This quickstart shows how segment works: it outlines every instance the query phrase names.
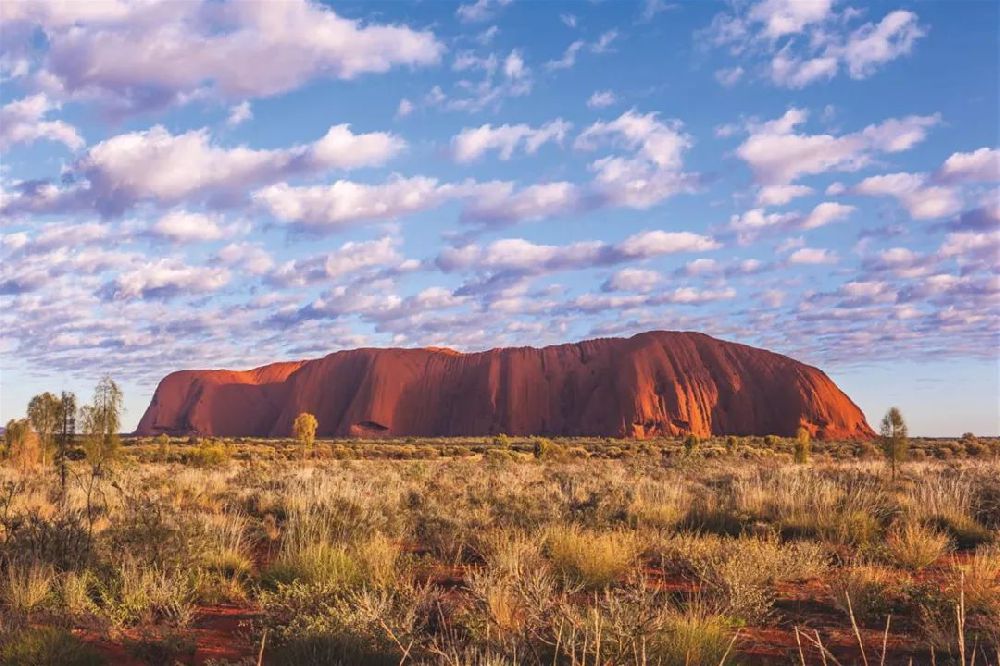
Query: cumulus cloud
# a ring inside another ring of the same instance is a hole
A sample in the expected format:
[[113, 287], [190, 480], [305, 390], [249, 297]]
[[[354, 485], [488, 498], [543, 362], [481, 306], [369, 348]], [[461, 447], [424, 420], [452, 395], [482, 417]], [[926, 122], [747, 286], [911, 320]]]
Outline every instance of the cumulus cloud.
[[852, 188], [853, 193], [871, 196], [885, 196], [894, 198], [903, 206], [914, 219], [933, 219], [955, 214], [961, 209], [962, 203], [959, 191], [953, 187], [933, 184], [926, 174], [916, 173], [895, 173], [868, 177]]
[[761, 206], [781, 206], [786, 204], [796, 198], [809, 195], [814, 192], [813, 188], [802, 185], [794, 185], [787, 184], [783, 185], [769, 185], [760, 188], [757, 195], [757, 203]]
[[195, 213], [183, 210], [168, 211], [149, 227], [149, 232], [154, 236], [178, 243], [204, 242], [217, 240], [230, 237], [246, 229], [237, 223], [229, 225], [220, 224], [222, 220], [221, 216], [214, 214]]
[[602, 291], [621, 291], [644, 292], [651, 291], [658, 286], [662, 279], [662, 275], [658, 271], [634, 268], [627, 268], [617, 271], [602, 284]]
[[[836, 11], [834, 0], [760, 0], [751, 4], [733, 4], [729, 11], [717, 14], [709, 27], [702, 32], [712, 45], [727, 48], [746, 63], [752, 58], [763, 60], [768, 79], [776, 85], [789, 88], [802, 88], [817, 82], [832, 79], [843, 69], [853, 79], [867, 78], [887, 63], [912, 53], [914, 43], [927, 33], [915, 13], [902, 10], [891, 11], [876, 22], [868, 22], [854, 28], [850, 27], [862, 13], [851, 8]], [[717, 78], [722, 85], [731, 85], [740, 77], [733, 74], [737, 69], [742, 74], [741, 66], [717, 72]]]
[[378, 239], [367, 241], [351, 241], [330, 252], [305, 258], [288, 261], [275, 268], [268, 276], [269, 282], [282, 286], [303, 286], [319, 282], [351, 276], [356, 279], [362, 275], [370, 275], [370, 269], [394, 266], [398, 266], [403, 263], [403, 258], [398, 251], [399, 239], [385, 236]]
[[320, 231], [336, 229], [353, 222], [390, 219], [435, 207], [458, 194], [461, 188], [438, 183], [437, 179], [419, 176], [407, 178], [396, 176], [384, 183], [375, 185], [339, 180], [329, 185], [292, 186], [282, 182], [256, 191], [252, 195], [253, 202], [281, 221]]
[[955, 153], [948, 157], [936, 174], [938, 180], [945, 182], [995, 182], [1000, 181], [1000, 150], [984, 147], [969, 153]]
[[208, 293], [218, 290], [229, 282], [230, 276], [229, 271], [223, 268], [215, 268], [204, 266], [189, 266], [174, 257], [147, 262], [135, 268], [121, 272], [114, 280], [106, 285], [101, 294], [106, 298], [117, 300], [144, 299], [168, 299], [183, 295], [195, 295]]
[[986, 232], [955, 232], [947, 235], [939, 250], [939, 255], [943, 257], [956, 257], [966, 259], [978, 258], [994, 262], [1000, 254], [1000, 229], [996, 229]]
[[476, 0], [475, 2], [461, 5], [456, 9], [456, 15], [462, 22], [473, 23], [486, 21], [492, 18], [498, 10], [510, 4], [513, 0]]
[[610, 90], [602, 90], [600, 91], [596, 91], [587, 99], [587, 105], [589, 108], [596, 109], [605, 108], [614, 105], [618, 100], [614, 92]]
[[43, 30], [48, 47], [39, 77], [49, 88], [61, 94], [97, 99], [118, 112], [131, 112], [186, 102], [208, 94], [236, 100], [284, 93], [317, 78], [352, 79], [363, 74], [384, 72], [396, 66], [425, 66], [437, 63], [446, 49], [433, 33], [400, 25], [370, 23], [345, 18], [320, 3], [305, 0], [247, 3], [216, 3], [209, 0], [169, 3], [99, 3], [91, 11], [79, 8], [83, 3], [45, 3], [28, 0], [5, 7], [4, 17], [10, 31], [22, 25]]
[[250, 102], [245, 100], [239, 104], [231, 107], [226, 123], [229, 127], [234, 127], [244, 123], [253, 118]]
[[844, 220], [857, 209], [853, 206], [831, 202], [824, 202], [819, 204], [806, 216], [801, 225], [801, 229], [814, 229], [835, 222]]
[[559, 118], [535, 128], [523, 123], [514, 125], [506, 124], [494, 127], [488, 123], [477, 128], [466, 128], [452, 139], [452, 150], [455, 159], [460, 162], [470, 162], [480, 158], [487, 152], [493, 150], [498, 151], [500, 159], [507, 160], [511, 158], [516, 149], [521, 148], [528, 154], [534, 154], [541, 146], [550, 141], [561, 145], [572, 124]]
[[929, 116], [910, 116], [900, 119], [892, 119], [868, 126], [858, 132], [839, 135], [797, 133], [796, 128], [808, 119], [807, 110], [792, 107], [778, 120], [749, 125], [749, 136], [737, 149], [736, 154], [750, 166], [758, 183], [765, 187], [789, 185], [801, 177], [835, 171], [854, 171], [868, 164], [877, 153], [894, 153], [906, 150], [920, 142], [926, 137], [927, 129], [939, 123], [941, 118], [936, 114]]
[[259, 243], [243, 242], [239, 243], [231, 243], [220, 249], [216, 256], [217, 260], [226, 266], [238, 268], [251, 275], [263, 275], [269, 272], [275, 265], [274, 259], [268, 251]]
[[870, 23], [866, 24], [853, 31], [847, 41], [842, 47], [835, 49], [846, 63], [851, 78], [862, 79], [871, 75], [883, 64], [910, 53], [915, 41], [926, 34], [926, 30], [919, 24], [917, 14], [907, 11], [898, 10], [888, 13], [878, 24]]
[[717, 249], [722, 246], [711, 237], [691, 232], [669, 232], [661, 230], [652, 230], [635, 234], [614, 245], [599, 241], [585, 241], [564, 245], [542, 245], [518, 238], [501, 239], [483, 247], [474, 244], [442, 250], [435, 263], [445, 272], [466, 270], [473, 268], [505, 273], [538, 274], [564, 270], [573, 270], [597, 266], [605, 266], [685, 252], [701, 252]]
[[488, 108], [499, 109], [504, 99], [524, 96], [530, 93], [534, 84], [532, 69], [525, 61], [522, 53], [518, 50], [514, 50], [501, 60], [493, 53], [486, 56], [480, 56], [468, 51], [459, 52], [452, 67], [457, 71], [473, 70], [482, 70], [483, 78], [477, 82], [461, 78], [448, 94], [439, 85], [435, 85], [423, 98], [423, 104], [428, 107], [437, 107], [455, 111], [478, 112]]
[[78, 150], [84, 146], [84, 140], [73, 126], [61, 120], [48, 120], [44, 119], [53, 111], [58, 109], [59, 105], [54, 103], [42, 92], [9, 103], [0, 108], [0, 150], [8, 150], [11, 146], [22, 143], [29, 144], [41, 139], [62, 143], [72, 150]]
[[809, 213], [804, 215], [797, 211], [767, 213], [763, 208], [756, 208], [731, 216], [728, 228], [736, 233], [740, 244], [748, 244], [766, 232], [815, 229], [845, 219], [855, 210], [853, 206], [831, 202], [823, 202], [814, 207]]
[[827, 249], [821, 249], [804, 247], [796, 250], [789, 255], [788, 260], [790, 264], [803, 264], [808, 265], [829, 264], [836, 263], [838, 259], [836, 253]]
[[558, 181], [532, 185], [518, 189], [510, 182], [485, 184], [475, 189], [476, 196], [469, 199], [461, 214], [462, 221], [491, 225], [503, 225], [526, 221], [531, 221], [570, 213], [581, 209], [584, 204], [581, 191], [577, 186], [568, 182]]
[[404, 118], [412, 114], [416, 106], [407, 98], [402, 98], [397, 107], [396, 118]]
[[207, 129], [193, 130], [176, 136], [160, 125], [147, 130], [116, 135], [91, 147], [73, 166], [73, 172], [85, 180], [85, 184], [39, 197], [36, 192], [7, 203], [8, 213], [25, 209], [43, 212], [48, 208], [56, 211], [74, 205], [95, 207], [105, 215], [116, 215], [141, 202], [165, 205], [203, 200], [218, 204], [241, 199], [248, 188], [298, 175], [383, 164], [405, 148], [405, 142], [397, 136], [382, 132], [354, 134], [347, 123], [331, 127], [326, 134], [314, 143], [279, 149], [261, 150], [244, 147], [224, 148], [213, 143]]

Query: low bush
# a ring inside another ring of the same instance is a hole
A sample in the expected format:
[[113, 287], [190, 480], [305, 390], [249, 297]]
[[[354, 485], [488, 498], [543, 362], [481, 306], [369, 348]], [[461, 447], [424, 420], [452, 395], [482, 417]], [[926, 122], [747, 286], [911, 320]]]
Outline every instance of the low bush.
[[950, 550], [951, 544], [948, 536], [922, 526], [914, 522], [909, 522], [890, 531], [886, 543], [886, 548], [889, 555], [895, 563], [904, 568], [916, 571], [931, 565], [943, 556]]
[[15, 633], [7, 639], [0, 639], [0, 663], [13, 665], [38, 666], [101, 666], [106, 663], [98, 652], [75, 637], [65, 629], [53, 627], [30, 627]]
[[545, 551], [556, 570], [569, 582], [581, 585], [587, 589], [599, 589], [620, 581], [628, 571], [638, 555], [638, 545], [633, 534], [620, 531], [600, 531], [586, 530], [573, 526], [558, 526], [551, 529], [545, 537]]

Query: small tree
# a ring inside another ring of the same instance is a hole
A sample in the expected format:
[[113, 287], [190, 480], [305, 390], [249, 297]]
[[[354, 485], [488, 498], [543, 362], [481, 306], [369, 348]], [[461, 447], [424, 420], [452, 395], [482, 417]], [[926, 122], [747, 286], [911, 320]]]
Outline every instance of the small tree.
[[794, 448], [794, 458], [796, 463], [801, 464], [806, 464], [809, 460], [811, 452], [811, 437], [809, 432], [805, 427], [801, 427], [797, 430]]
[[90, 462], [94, 476], [100, 476], [105, 468], [117, 458], [120, 448], [119, 433], [123, 408], [123, 393], [117, 384], [108, 376], [104, 376], [96, 385], [92, 404], [83, 408], [81, 414], [86, 437], [84, 447], [87, 459]]
[[60, 399], [51, 393], [46, 392], [35, 396], [30, 400], [27, 409], [27, 416], [39, 438], [42, 465], [46, 464], [53, 448], [55, 434], [59, 428], [61, 410]]
[[293, 424], [293, 434], [299, 441], [302, 447], [302, 453], [304, 458], [307, 451], [310, 451], [314, 443], [318, 422], [315, 416], [309, 413], [303, 412], [298, 415]]
[[881, 421], [880, 434], [880, 442], [883, 452], [890, 464], [892, 472], [892, 478], [896, 479], [897, 467], [906, 461], [908, 449], [908, 430], [900, 410], [896, 407], [891, 407]]
[[75, 394], [63, 391], [59, 400], [59, 419], [56, 446], [55, 462], [59, 472], [60, 480], [61, 499], [65, 499], [68, 468], [68, 455], [76, 434], [76, 399]]
[[39, 438], [32, 429], [28, 418], [7, 421], [5, 428], [4, 439], [7, 456], [20, 471], [26, 471], [36, 466], [39, 462], [40, 455]]
[[729, 454], [735, 453], [739, 445], [739, 439], [733, 435], [728, 435], [725, 440], [725, 448]]

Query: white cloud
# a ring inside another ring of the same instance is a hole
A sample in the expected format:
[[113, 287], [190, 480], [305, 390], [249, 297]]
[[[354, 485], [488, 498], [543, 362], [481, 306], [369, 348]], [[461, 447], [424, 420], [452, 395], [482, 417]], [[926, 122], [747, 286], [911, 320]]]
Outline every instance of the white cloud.
[[225, 227], [220, 225], [220, 216], [177, 210], [168, 213], [160, 217], [148, 230], [154, 235], [178, 243], [203, 242], [217, 240], [228, 237], [239, 231], [239, 225], [232, 225]]
[[513, 0], [477, 0], [470, 4], [464, 4], [459, 6], [456, 11], [456, 15], [462, 22], [471, 23], [483, 22], [492, 18], [498, 10], [510, 4]]
[[385, 133], [353, 134], [345, 123], [333, 127], [315, 143], [283, 149], [257, 150], [244, 147], [224, 148], [213, 144], [206, 129], [175, 135], [158, 125], [148, 130], [114, 136], [92, 147], [73, 167], [88, 180], [88, 186], [78, 194], [93, 200], [99, 210], [108, 213], [117, 213], [141, 201], [169, 204], [200, 198], [223, 200], [242, 196], [246, 189], [294, 175], [378, 165], [398, 154], [407, 145], [399, 137]]
[[268, 272], [267, 278], [270, 283], [284, 287], [301, 287], [332, 280], [337, 280], [346, 276], [359, 285], [362, 279], [367, 284], [379, 278], [373, 274], [373, 269], [398, 268], [405, 268], [403, 258], [398, 251], [398, 246], [402, 239], [387, 236], [368, 241], [350, 241], [327, 253], [288, 261]]
[[499, 272], [523, 274], [535, 274], [610, 265], [684, 252], [697, 252], [717, 249], [721, 245], [712, 238], [692, 232], [670, 232], [655, 230], [635, 234], [616, 244], [610, 244], [598, 241], [583, 241], [565, 245], [542, 245], [518, 238], [500, 239], [483, 248], [473, 245], [443, 249], [435, 262], [442, 270], [452, 271], [476, 268]]
[[250, 101], [244, 101], [237, 105], [231, 108], [225, 124], [231, 127], [235, 127], [253, 118]]
[[403, 118], [408, 116], [415, 110], [415, 106], [408, 98], [402, 98], [399, 102], [396, 113], [396, 118]]
[[395, 218], [407, 214], [436, 207], [449, 198], [461, 193], [453, 186], [441, 185], [436, 179], [418, 176], [407, 178], [397, 176], [382, 184], [373, 185], [344, 180], [339, 180], [329, 185], [293, 186], [283, 183], [270, 186], [252, 193], [252, 200], [279, 220], [317, 230], [332, 230], [354, 222]]
[[604, 90], [600, 91], [596, 91], [587, 99], [587, 106], [594, 109], [605, 108], [614, 105], [618, 101], [614, 92], [610, 90]]
[[737, 155], [749, 164], [758, 182], [764, 186], [787, 185], [803, 176], [835, 171], [853, 171], [869, 163], [873, 155], [879, 152], [898, 152], [908, 149], [925, 138], [928, 128], [940, 122], [940, 116], [910, 116], [900, 119], [891, 119], [879, 124], [870, 125], [858, 132], [836, 136], [829, 134], [798, 134], [794, 129], [808, 118], [807, 111], [791, 107], [782, 117], [766, 123], [751, 125], [749, 137], [737, 148]]
[[944, 163], [936, 174], [939, 180], [946, 182], [993, 182], [1000, 181], [1000, 150], [984, 147], [969, 153], [953, 153]]
[[851, 189], [853, 193], [871, 196], [888, 196], [897, 199], [907, 210], [913, 219], [930, 219], [948, 216], [957, 213], [961, 209], [962, 203], [959, 191], [952, 187], [932, 184], [926, 174], [916, 173], [893, 173], [866, 178]]
[[[801, 88], [819, 81], [833, 79], [842, 68], [854, 79], [866, 78], [887, 63], [910, 53], [916, 40], [926, 34], [926, 29], [919, 24], [917, 14], [900, 10], [889, 12], [878, 23], [870, 22], [853, 29], [848, 26], [864, 13], [848, 6], [837, 12], [834, 0], [761, 0], [754, 3], [732, 3], [729, 12], [717, 14], [708, 28], [701, 33], [715, 46], [728, 46], [733, 55], [740, 57], [742, 66], [759, 58], [768, 64], [760, 68], [775, 85], [791, 88]], [[718, 71], [717, 78], [723, 85], [730, 85], [735, 81], [727, 73], [739, 68]]]
[[498, 150], [501, 161], [510, 159], [517, 148], [522, 146], [526, 153], [533, 154], [544, 144], [550, 141], [561, 145], [572, 124], [560, 118], [542, 125], [536, 129], [524, 124], [511, 125], [505, 124], [497, 127], [487, 124], [477, 128], [466, 128], [452, 139], [452, 149], [455, 159], [460, 162], [472, 162], [491, 150]]
[[801, 225], [801, 229], [814, 229], [828, 224], [846, 219], [852, 213], [856, 210], [854, 206], [847, 205], [834, 202], [825, 202], [817, 205], [804, 220]]
[[655, 18], [655, 16], [678, 6], [677, 4], [671, 4], [664, 1], [666, 0], [644, 0], [643, 7], [640, 17], [640, 21], [644, 22], [648, 22]]
[[84, 146], [84, 140], [73, 126], [61, 120], [44, 120], [51, 111], [59, 109], [59, 105], [52, 103], [45, 94], [40, 93], [10, 102], [0, 109], [0, 150], [8, 150], [11, 146], [21, 143], [29, 144], [41, 139], [62, 143], [74, 151]]
[[976, 232], [960, 232], [948, 234], [939, 250], [939, 254], [944, 257], [953, 257], [970, 258], [978, 256], [993, 263], [1000, 254], [1000, 228], [992, 231], [980, 233]]
[[494, 53], [485, 58], [466, 51], [459, 52], [453, 64], [453, 69], [460, 71], [479, 69], [483, 71], [484, 77], [478, 82], [460, 78], [453, 87], [449, 95], [439, 85], [435, 85], [424, 97], [423, 102], [427, 107], [440, 107], [450, 110], [477, 112], [487, 108], [498, 109], [504, 99], [524, 96], [531, 92], [534, 82], [531, 68], [526, 63], [520, 51], [514, 49], [501, 62]]
[[726, 87], [732, 87], [742, 78], [745, 72], [741, 66], [735, 66], [737, 67], [725, 68], [717, 70], [714, 75], [717, 81], [722, 85]]
[[827, 249], [820, 249], [804, 247], [794, 251], [787, 259], [792, 264], [815, 265], [837, 263], [837, 253]]
[[770, 79], [777, 85], [790, 88], [802, 88], [821, 79], [831, 79], [836, 75], [838, 68], [838, 62], [836, 58], [830, 57], [819, 57], [806, 60], [801, 60], [788, 56], [784, 53], [779, 53], [771, 60]]
[[762, 31], [764, 36], [772, 40], [789, 35], [801, 33], [807, 26], [824, 21], [830, 14], [834, 0], [763, 0], [751, 8], [748, 15], [750, 20], [763, 25]]
[[662, 280], [662, 275], [656, 271], [644, 269], [626, 268], [615, 272], [602, 286], [603, 291], [618, 291], [649, 292], [656, 288]]
[[718, 249], [721, 245], [711, 237], [691, 232], [668, 232], [661, 230], [655, 230], [635, 234], [627, 238], [615, 247], [617, 251], [630, 258], [646, 258], [682, 252], [694, 252]]
[[591, 52], [597, 54], [607, 53], [611, 50], [610, 46], [618, 38], [618, 32], [615, 30], [609, 30], [599, 36], [597, 40], [589, 44], [584, 40], [575, 40], [565, 50], [561, 58], [547, 62], [544, 67], [550, 71], [554, 70], [567, 69], [575, 66], [579, 52], [585, 48]]
[[585, 150], [593, 150], [601, 140], [606, 139], [635, 151], [646, 160], [661, 168], [678, 169], [681, 165], [683, 152], [691, 146], [691, 139], [680, 131], [680, 122], [659, 122], [656, 113], [640, 114], [631, 109], [611, 122], [596, 122], [584, 130], [575, 141], [575, 148]]
[[866, 78], [874, 73], [880, 65], [910, 53], [915, 41], [926, 34], [926, 30], [918, 24], [918, 15], [908, 11], [899, 10], [888, 13], [878, 24], [868, 23], [855, 30], [850, 36], [840, 51], [851, 77], [857, 79]]
[[145, 263], [137, 268], [120, 273], [104, 292], [106, 296], [118, 300], [161, 298], [169, 298], [184, 294], [202, 294], [216, 291], [228, 283], [230, 275], [227, 269], [219, 268], [188, 266], [176, 259], [167, 258]]
[[710, 274], [718, 272], [721, 268], [718, 262], [714, 259], [700, 258], [689, 262], [685, 265], [683, 270], [684, 274], [691, 276], [698, 275]]
[[761, 206], [781, 206], [786, 204], [796, 198], [809, 195], [813, 193], [813, 188], [801, 185], [770, 185], [761, 187], [757, 195], [757, 204]]
[[578, 52], [587, 44], [582, 40], [576, 40], [569, 45], [564, 52], [563, 56], [558, 60], [554, 60], [550, 61], [545, 64], [546, 69], [552, 70], [567, 69], [571, 68], [575, 65]]
[[560, 181], [538, 184], [515, 190], [512, 183], [490, 183], [481, 185], [476, 192], [477, 198], [469, 201], [462, 215], [462, 220], [492, 224], [500, 224], [546, 217], [612, 206], [646, 209], [677, 193], [691, 191], [696, 186], [696, 177], [680, 171], [683, 152], [690, 146], [691, 138], [682, 133], [679, 121], [661, 122], [654, 113], [643, 115], [631, 110], [612, 121], [594, 123], [578, 135], [573, 146], [579, 150], [596, 150], [602, 145], [633, 151], [628, 157], [612, 155], [594, 160], [587, 167], [596, 175], [588, 185], [581, 185]]
[[400, 263], [402, 258], [397, 249], [399, 239], [386, 236], [375, 240], [359, 242], [348, 242], [344, 244], [337, 250], [328, 254], [325, 261], [325, 267], [327, 275], [333, 278], [353, 273], [363, 269]]
[[581, 192], [577, 186], [568, 182], [558, 181], [531, 185], [515, 191], [513, 183], [496, 183], [486, 184], [477, 188], [477, 196], [470, 199], [462, 213], [462, 219], [466, 221], [500, 225], [525, 221], [531, 221], [572, 212], [581, 206]]
[[222, 248], [217, 255], [219, 261], [225, 265], [239, 267], [246, 272], [252, 275], [263, 275], [269, 272], [274, 267], [275, 263], [271, 255], [260, 244], [244, 242], [242, 243], [231, 243]]
[[438, 63], [446, 47], [431, 33], [397, 25], [367, 23], [342, 17], [321, 4], [304, 0], [218, 4], [207, 0], [169, 3], [96, 3], [103, 8], [86, 11], [71, 6], [89, 3], [18, 3], [9, 19], [41, 27], [49, 44], [41, 79], [54, 89], [73, 95], [95, 97], [122, 113], [188, 101], [206, 93], [239, 99], [274, 95], [292, 90], [315, 78], [351, 79], [363, 74], [383, 72], [400, 65], [423, 66]]
[[508, 79], [518, 80], [526, 78], [531, 71], [526, 65], [521, 54], [518, 50], [513, 50], [504, 61], [503, 66], [503, 72]]

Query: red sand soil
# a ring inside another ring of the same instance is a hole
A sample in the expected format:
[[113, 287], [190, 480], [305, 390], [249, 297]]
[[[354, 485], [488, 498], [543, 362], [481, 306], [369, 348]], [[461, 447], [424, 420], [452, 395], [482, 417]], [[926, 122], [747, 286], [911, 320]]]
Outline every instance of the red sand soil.
[[612, 436], [643, 437], [694, 433], [700, 436], [732, 434], [793, 436], [801, 425], [819, 439], [870, 438], [873, 434], [860, 409], [820, 370], [767, 350], [721, 341], [702, 334], [661, 331], [540, 348], [501, 348], [469, 355], [445, 349], [361, 349], [338, 352], [316, 360], [273, 364], [249, 371], [191, 370], [175, 372], [162, 379], [136, 431], [140, 435], [170, 434], [177, 435], [288, 437], [297, 414], [308, 411], [318, 418], [320, 437], [484, 436], [503, 432], [512, 435]]
[[[193, 641], [195, 645], [193, 660], [181, 659], [181, 663], [199, 666], [210, 660], [218, 662], [237, 662], [249, 657], [256, 658], [260, 644], [252, 644], [247, 635], [247, 626], [258, 613], [252, 608], [221, 604], [200, 607], [192, 626], [178, 630], [179, 634]], [[118, 640], [112, 640], [100, 634], [84, 631], [75, 632], [77, 636], [100, 652], [109, 663], [118, 666], [143, 666], [146, 662], [133, 656], [128, 647], [129, 642], [150, 639], [142, 630], [131, 630]]]

